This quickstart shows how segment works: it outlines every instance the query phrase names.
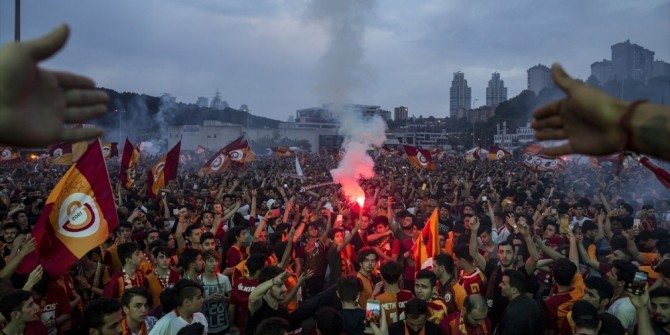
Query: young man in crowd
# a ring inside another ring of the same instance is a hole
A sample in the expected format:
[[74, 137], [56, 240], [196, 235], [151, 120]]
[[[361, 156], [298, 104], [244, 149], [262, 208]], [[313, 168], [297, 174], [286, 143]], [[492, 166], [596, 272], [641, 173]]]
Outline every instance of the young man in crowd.
[[187, 248], [182, 251], [179, 257], [179, 264], [182, 268], [184, 272], [182, 278], [192, 280], [196, 280], [199, 275], [202, 271], [204, 267], [204, 262], [202, 257], [202, 253], [199, 249]]
[[438, 335], [442, 334], [440, 327], [435, 323], [430, 321], [427, 315], [429, 315], [429, 309], [428, 304], [424, 300], [417, 297], [409, 301], [405, 306], [405, 320], [395, 322], [389, 326], [388, 333], [390, 335]]
[[108, 298], [100, 298], [92, 301], [87, 304], [83, 312], [83, 322], [82, 329], [84, 334], [93, 335], [117, 335], [122, 334], [122, 320], [123, 322], [122, 305], [118, 299]]
[[154, 271], [148, 274], [147, 275], [147, 279], [148, 287], [150, 291], [152, 299], [152, 305], [154, 309], [158, 308], [160, 305], [160, 295], [165, 289], [173, 286], [182, 276], [178, 273], [170, 268], [170, 254], [169, 250], [166, 246], [162, 245], [161, 246], [157, 246], [152, 249], [152, 257], [154, 265]]
[[[380, 272], [383, 283], [384, 291], [385, 292], [374, 295], [373, 299], [380, 301], [381, 306], [385, 313], [388, 324], [404, 319], [404, 306], [407, 301], [411, 300], [414, 296], [411, 291], [401, 289], [399, 286], [399, 282], [403, 271], [402, 265], [394, 261], [389, 261], [381, 265]], [[376, 288], [380, 285], [378, 284]]]
[[366, 306], [367, 300], [371, 298], [377, 281], [373, 274], [373, 270], [377, 260], [377, 256], [375, 251], [371, 248], [367, 247], [359, 250], [358, 259], [359, 270], [356, 275], [361, 283], [361, 289], [359, 301], [360, 306], [365, 310]]
[[105, 286], [103, 293], [103, 297], [120, 298], [123, 294], [124, 290], [133, 287], [148, 287], [148, 283], [145, 274], [138, 269], [143, 256], [139, 244], [132, 242], [128, 242], [118, 245], [117, 251], [119, 260], [121, 261], [122, 269], [113, 275]]
[[231, 294], [232, 288], [228, 277], [216, 271], [220, 260], [219, 254], [214, 250], [208, 250], [203, 253], [203, 258], [205, 262], [204, 271], [198, 278], [198, 282], [202, 284], [204, 293], [203, 313], [207, 318], [210, 335], [219, 335], [224, 333], [229, 327], [227, 304]]
[[272, 317], [278, 317], [288, 321], [289, 317], [288, 308], [281, 303], [286, 297], [287, 290], [285, 284], [288, 273], [277, 267], [273, 266], [266, 266], [260, 271], [259, 278], [259, 284], [254, 288], [249, 297], [248, 306], [248, 314], [246, 330], [248, 334], [255, 334], [256, 326], [263, 320]]
[[148, 315], [151, 298], [148, 290], [142, 287], [134, 287], [124, 291], [121, 300], [124, 317], [122, 321], [122, 335], [148, 335], [157, 321], [155, 317]]
[[447, 310], [449, 314], [459, 311], [463, 308], [463, 305], [467, 295], [468, 295], [466, 291], [458, 282], [457, 278], [454, 274], [454, 258], [447, 254], [440, 254], [434, 257], [433, 270], [437, 277], [438, 281], [438, 296], [442, 297], [447, 304]]
[[431, 270], [423, 269], [418, 272], [415, 279], [415, 292], [416, 298], [424, 301], [427, 305], [428, 312], [427, 319], [438, 325], [449, 312], [447, 309], [447, 305], [442, 297], [437, 297], [436, 294], [437, 277]]
[[544, 334], [544, 328], [540, 308], [536, 302], [526, 295], [526, 280], [525, 275], [518, 271], [510, 269], [505, 269], [501, 275], [502, 279], [500, 285], [502, 294], [509, 302], [503, 314], [499, 317], [500, 323], [496, 329], [496, 334], [507, 335], [507, 334], [524, 335], [529, 335]]
[[205, 328], [207, 333], [208, 325], [205, 317], [201, 312], [204, 299], [202, 286], [193, 280], [185, 279], [181, 279], [174, 287], [168, 289], [176, 308], [162, 317], [154, 326], [149, 335], [176, 335], [180, 329], [188, 325], [196, 323], [201, 323]]
[[246, 323], [248, 312], [248, 303], [250, 294], [259, 283], [259, 275], [261, 270], [265, 265], [268, 256], [264, 254], [257, 254], [249, 257], [246, 261], [246, 265], [249, 275], [238, 278], [233, 284], [230, 302], [228, 308], [228, 313], [231, 332], [237, 331], [242, 335], [246, 334]]
[[488, 308], [485, 297], [480, 294], [472, 294], [467, 297], [464, 302], [464, 308], [454, 313], [450, 313], [439, 325], [442, 330], [442, 334], [449, 335], [489, 335], [493, 334], [488, 316]]
[[4, 317], [5, 325], [0, 331], [4, 334], [27, 335], [45, 335], [49, 333], [40, 318], [40, 308], [33, 299], [31, 293], [21, 290], [16, 290], [5, 294], [0, 300], [0, 314]]

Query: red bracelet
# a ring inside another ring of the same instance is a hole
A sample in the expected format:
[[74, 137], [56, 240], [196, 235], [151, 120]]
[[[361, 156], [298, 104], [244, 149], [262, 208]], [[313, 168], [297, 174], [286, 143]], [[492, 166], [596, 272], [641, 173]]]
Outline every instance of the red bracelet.
[[619, 121], [619, 125], [624, 133], [624, 137], [621, 142], [620, 149], [620, 153], [617, 166], [616, 173], [617, 177], [620, 174], [623, 161], [625, 160], [626, 154], [627, 149], [633, 150], [633, 132], [631, 122], [632, 115], [639, 105], [647, 102], [647, 100], [640, 99], [632, 102], [628, 105], [625, 112], [621, 117]]

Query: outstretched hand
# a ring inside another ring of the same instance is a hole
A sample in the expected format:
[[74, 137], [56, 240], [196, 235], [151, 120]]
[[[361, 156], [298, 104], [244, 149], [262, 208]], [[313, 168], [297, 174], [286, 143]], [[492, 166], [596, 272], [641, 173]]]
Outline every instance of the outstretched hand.
[[557, 86], [566, 93], [567, 97], [550, 103], [541, 107], [533, 113], [534, 120], [532, 124], [538, 140], [567, 140], [568, 143], [555, 147], [545, 148], [545, 153], [549, 155], [560, 155], [578, 153], [592, 155], [604, 155], [619, 151], [625, 136], [619, 124], [620, 119], [625, 112], [627, 106], [624, 102], [611, 97], [601, 91], [573, 79], [568, 76], [560, 65], [554, 64], [552, 68], [552, 77]]
[[94, 139], [104, 132], [99, 128], [63, 128], [65, 123], [80, 123], [104, 115], [107, 111], [108, 97], [106, 93], [95, 88], [95, 83], [89, 78], [72, 73], [46, 70], [38, 66], [40, 62], [52, 56], [64, 46], [69, 34], [69, 26], [61, 25], [49, 34], [30, 41], [8, 44], [0, 48], [0, 142], [11, 145], [23, 147], [40, 147], [59, 142], [73, 142]]

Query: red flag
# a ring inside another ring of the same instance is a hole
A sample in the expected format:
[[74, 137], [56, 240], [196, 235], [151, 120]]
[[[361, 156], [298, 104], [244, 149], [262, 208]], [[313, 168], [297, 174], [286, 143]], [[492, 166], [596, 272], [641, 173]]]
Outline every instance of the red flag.
[[232, 163], [240, 165], [247, 162], [253, 161], [255, 156], [254, 152], [251, 149], [247, 140], [242, 136], [241, 136], [223, 148], [227, 153]]
[[30, 272], [39, 261], [52, 277], [56, 278], [66, 272], [81, 258], [92, 249], [102, 244], [118, 224], [118, 220], [111, 187], [99, 140], [96, 139], [89, 148], [61, 179], [49, 195], [41, 215], [32, 231], [37, 246], [36, 250], [32, 255], [25, 258], [17, 272], [24, 273]]
[[18, 151], [14, 148], [10, 147], [0, 147], [0, 163], [17, 163], [21, 162], [21, 158]]
[[436, 165], [432, 161], [429, 150], [419, 149], [419, 148], [407, 145], [403, 145], [408, 159], [412, 165], [416, 168], [430, 169], [432, 170], [436, 169]]
[[70, 165], [78, 160], [88, 148], [88, 144], [85, 140], [81, 142], [71, 143], [60, 143], [50, 146], [48, 150], [49, 154], [49, 159], [53, 164], [62, 165]]
[[488, 159], [492, 161], [497, 160], [501, 160], [510, 158], [512, 156], [511, 153], [497, 146], [494, 145], [489, 147]]
[[655, 165], [648, 157], [644, 156], [640, 158], [639, 162], [655, 174], [658, 180], [668, 189], [670, 189], [670, 173], [661, 168]]
[[562, 159], [558, 157], [552, 157], [541, 155], [535, 155], [528, 153], [525, 154], [526, 158], [522, 163], [524, 167], [533, 171], [540, 172], [547, 172], [551, 171], [564, 170], [566, 167], [566, 162]]
[[136, 166], [137, 166], [140, 155], [139, 145], [134, 148], [131, 142], [127, 138], [124, 145], [124, 146], [121, 164], [118, 177], [119, 181], [128, 189], [134, 187]]
[[175, 179], [177, 176], [180, 154], [181, 140], [164, 156], [159, 161], [154, 164], [148, 174], [147, 196], [156, 197], [158, 194], [160, 189], [165, 187], [168, 181]]
[[230, 160], [228, 157], [227, 153], [223, 147], [222, 149], [209, 159], [200, 171], [201, 173], [206, 174], [221, 174], [226, 172], [230, 166]]
[[287, 158], [294, 157], [298, 154], [296, 152], [285, 146], [277, 146], [279, 147], [275, 147], [271, 148], [271, 149], [277, 158]]
[[112, 142], [110, 143], [106, 143], [102, 145], [102, 150], [104, 158], [107, 159], [113, 157], [115, 157], [119, 155], [118, 148], [118, 142]]
[[415, 262], [415, 271], [417, 272], [423, 269], [432, 269], [433, 263], [433, 258], [439, 254], [439, 226], [438, 222], [439, 218], [437, 209], [435, 209], [422, 230], [417, 237], [412, 250]]

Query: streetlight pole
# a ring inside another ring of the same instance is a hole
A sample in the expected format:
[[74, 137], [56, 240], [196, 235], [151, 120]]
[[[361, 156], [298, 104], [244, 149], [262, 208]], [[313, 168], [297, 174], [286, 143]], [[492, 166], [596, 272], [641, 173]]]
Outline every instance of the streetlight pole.
[[[476, 147], [475, 146], [475, 122], [476, 122], [472, 112], [474, 108], [471, 108], [470, 112], [472, 121], [472, 148]], [[476, 105], [476, 101], [479, 100], [475, 98], [474, 101], [473, 105]]]

